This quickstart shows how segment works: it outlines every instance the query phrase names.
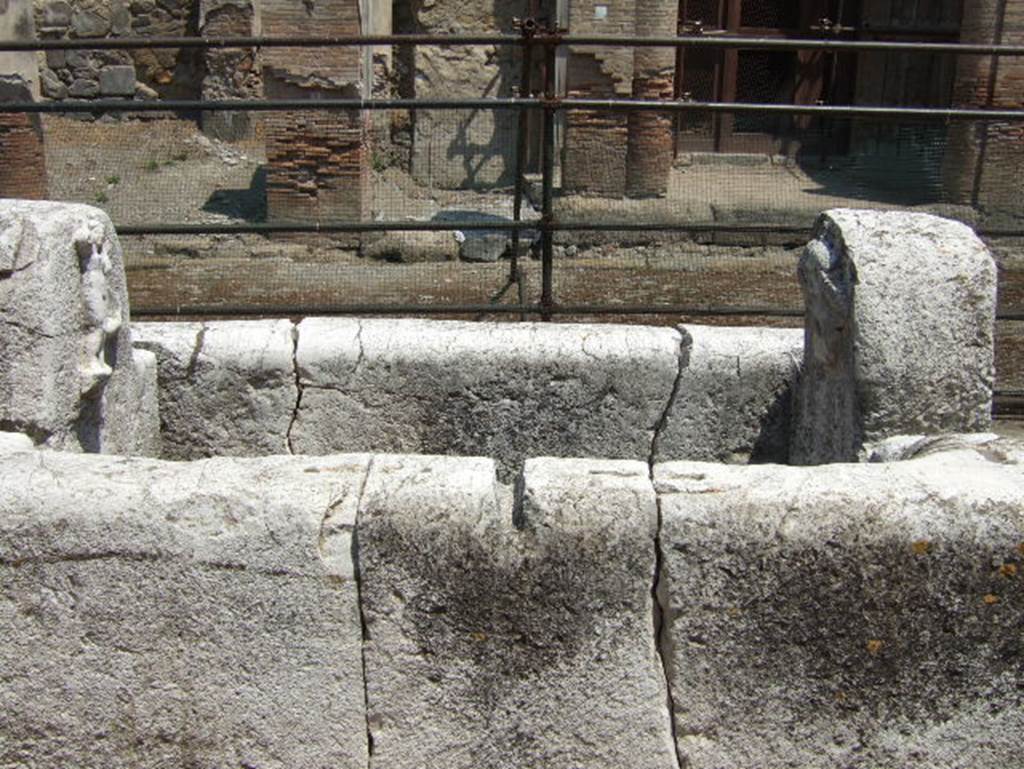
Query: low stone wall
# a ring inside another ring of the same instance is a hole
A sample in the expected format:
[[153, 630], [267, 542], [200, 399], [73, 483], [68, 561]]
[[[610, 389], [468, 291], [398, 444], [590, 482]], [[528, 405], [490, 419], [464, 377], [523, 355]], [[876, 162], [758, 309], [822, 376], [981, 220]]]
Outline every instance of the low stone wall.
[[492, 324], [414, 320], [311, 319], [294, 326], [286, 321], [183, 323], [139, 323], [134, 328], [136, 346], [157, 354], [165, 458], [185, 459], [216, 455], [323, 454], [344, 451], [375, 451], [492, 456], [504, 478], [512, 477], [528, 456], [593, 456], [640, 460], [693, 459], [731, 461], [787, 461], [788, 399], [798, 368], [803, 340], [800, 330], [684, 326], [680, 330], [634, 326], [563, 324]]
[[361, 455], [164, 462], [50, 452], [4, 437], [0, 442], [0, 714], [0, 763], [42, 766], [280, 765], [294, 767], [584, 767], [849, 766], [965, 765], [985, 769], [1015, 765], [1024, 735], [1024, 655], [1018, 630], [1024, 619], [1024, 476], [1021, 451], [995, 442], [892, 464], [790, 468], [589, 460], [530, 459], [513, 492], [497, 482], [494, 463], [487, 459]]

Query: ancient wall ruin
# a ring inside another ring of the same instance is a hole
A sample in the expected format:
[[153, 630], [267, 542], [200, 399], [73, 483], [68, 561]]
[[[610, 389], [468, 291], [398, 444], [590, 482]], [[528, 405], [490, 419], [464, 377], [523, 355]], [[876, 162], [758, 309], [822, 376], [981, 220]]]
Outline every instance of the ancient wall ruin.
[[[369, 203], [368, 183], [369, 153], [366, 141], [366, 116], [356, 110], [269, 112], [264, 120], [268, 162], [267, 177], [267, 211], [269, 220], [308, 223], [335, 220], [359, 222], [365, 217]], [[366, 75], [360, 50], [352, 47], [310, 48], [273, 48], [264, 52], [262, 61], [264, 88], [267, 98], [313, 99], [326, 98], [355, 98], [362, 95]], [[262, 4], [262, 30], [269, 36], [323, 35], [327, 25], [335, 35], [358, 35], [362, 30], [358, 0], [330, 0], [309, 5], [285, 0], [271, 0]]]
[[[337, 318], [131, 325], [118, 240], [105, 214], [87, 206], [4, 200], [0, 205], [0, 648], [0, 763], [35, 767], [217, 765], [393, 769], [405, 767], [601, 769], [745, 766], [903, 769], [911, 763], [1005, 769], [1024, 749], [1024, 665], [1019, 628], [1024, 619], [1024, 445], [988, 434], [996, 264], [965, 225], [918, 213], [835, 210], [822, 214], [800, 266], [808, 309], [806, 330], [485, 323]], [[797, 448], [763, 441], [793, 431]], [[787, 458], [819, 467], [746, 463]]]

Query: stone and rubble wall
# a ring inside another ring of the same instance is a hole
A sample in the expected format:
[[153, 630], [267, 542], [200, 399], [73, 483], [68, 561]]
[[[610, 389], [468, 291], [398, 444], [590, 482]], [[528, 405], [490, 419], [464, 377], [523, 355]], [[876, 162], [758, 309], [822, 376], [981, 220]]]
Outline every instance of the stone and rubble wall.
[[[83, 49], [55, 50], [39, 55], [42, 62], [41, 79], [43, 96], [54, 100], [105, 98], [148, 99], [159, 98], [198, 98], [200, 91], [203, 53], [188, 49], [89, 50]], [[197, 5], [196, 0], [79, 0], [35, 0], [35, 23], [40, 39], [75, 39], [83, 41], [121, 37], [176, 37], [196, 34], [194, 15]]]
[[[418, 109], [412, 115], [412, 134], [411, 173], [420, 184], [445, 188], [467, 188], [511, 186], [515, 167], [515, 138], [516, 112], [509, 110], [442, 110]], [[416, 98], [511, 98], [513, 87], [519, 85], [521, 62], [518, 49], [508, 46], [416, 46], [411, 55], [410, 77]], [[395, 31], [431, 34], [513, 33], [513, 17], [525, 15], [525, 2], [491, 3], [468, 3], [457, 0], [437, 0], [427, 3], [416, 3], [404, 21], [412, 28], [400, 28]]]
[[732, 766], [836, 768], [862, 761], [880, 769], [901, 769], [911, 763], [997, 769], [1014, 765], [1024, 745], [1024, 662], [1018, 628], [1024, 620], [1024, 450], [997, 440], [893, 463], [798, 468], [546, 458], [529, 460], [513, 487], [500, 484], [488, 459], [364, 454], [175, 462], [80, 455], [36, 449], [16, 436], [0, 435], [0, 729], [0, 762], [50, 768], [78, 765], [153, 767], [175, 764], [366, 768], [437, 766], [693, 769]]
[[[126, 99], [196, 99], [259, 98], [262, 94], [262, 77], [257, 52], [251, 49], [174, 49], [88, 50], [88, 39], [169, 37], [192, 36], [246, 37], [260, 34], [260, 0], [61, 0], [34, 0], [35, 25], [41, 40], [83, 40], [82, 49], [54, 50], [39, 54], [42, 95], [51, 100]], [[232, 141], [253, 136], [253, 117], [247, 113], [211, 112], [203, 114], [203, 130], [215, 138]]]

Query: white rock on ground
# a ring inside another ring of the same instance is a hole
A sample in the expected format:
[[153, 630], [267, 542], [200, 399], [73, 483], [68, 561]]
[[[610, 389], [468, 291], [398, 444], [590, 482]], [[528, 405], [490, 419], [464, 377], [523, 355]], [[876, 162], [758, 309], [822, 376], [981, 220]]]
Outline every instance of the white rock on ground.
[[682, 459], [736, 463], [773, 461], [783, 463], [787, 462], [792, 390], [802, 356], [803, 330], [785, 329], [688, 325], [679, 329], [684, 336], [684, 349], [689, 349], [688, 363], [683, 367], [677, 391], [657, 441], [655, 461]]
[[301, 396], [290, 440], [295, 453], [316, 454], [342, 450], [483, 456], [496, 458], [502, 479], [511, 479], [525, 457], [543, 455], [649, 459], [653, 435], [667, 406], [679, 369], [681, 338], [676, 330], [633, 326], [534, 324], [492, 324], [414, 320], [315, 319], [299, 323], [297, 351]]
[[121, 250], [111, 222], [104, 212], [90, 206], [39, 201], [0, 200], [0, 427], [30, 434], [35, 442], [66, 450], [128, 454], [145, 453], [155, 415], [151, 408], [140, 407], [140, 398], [149, 385], [140, 382], [133, 362], [128, 301]]
[[669, 768], [675, 765], [664, 678], [655, 646], [652, 589], [655, 566], [656, 504], [646, 465], [640, 462], [542, 459], [527, 462], [515, 528], [512, 510], [498, 508], [492, 461], [443, 457], [375, 457], [359, 512], [357, 548], [366, 631], [366, 691], [373, 748], [370, 766], [391, 769], [406, 767], [506, 767]]
[[658, 591], [666, 606], [663, 648], [669, 669], [681, 763], [693, 769], [716, 767], [811, 768], [930, 766], [999, 769], [1018, 764], [1024, 745], [1024, 478], [1021, 467], [991, 462], [975, 450], [959, 450], [892, 464], [837, 465], [815, 468], [669, 463], [654, 469], [661, 510], [662, 574]]
[[134, 330], [136, 347], [153, 352], [158, 357], [160, 407], [164, 456], [171, 459], [189, 459], [217, 455], [267, 455], [288, 453], [288, 430], [294, 416], [298, 394], [294, 371], [294, 325], [286, 320], [230, 321], [199, 323], [139, 323]]
[[367, 751], [358, 597], [351, 556], [351, 532], [369, 457], [222, 459], [177, 463], [36, 451], [5, 456], [0, 465], [0, 755], [0, 766], [99, 767], [229, 766], [366, 769]]
[[794, 404], [793, 463], [806, 464], [854, 460], [863, 444], [895, 435], [987, 430], [991, 420], [997, 268], [986, 246], [967, 225], [926, 214], [839, 209], [822, 213], [816, 224], [816, 235], [801, 257], [799, 273], [807, 307], [804, 369]]

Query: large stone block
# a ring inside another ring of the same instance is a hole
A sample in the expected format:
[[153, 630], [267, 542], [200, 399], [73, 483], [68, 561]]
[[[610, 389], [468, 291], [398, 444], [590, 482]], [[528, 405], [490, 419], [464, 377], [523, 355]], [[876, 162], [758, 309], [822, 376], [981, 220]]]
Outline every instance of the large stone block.
[[229, 766], [366, 769], [367, 753], [358, 597], [351, 558], [351, 529], [368, 461], [366, 457], [223, 459], [184, 463], [87, 456], [39, 450], [5, 456], [0, 465], [0, 638], [0, 766], [105, 767]]
[[127, 291], [120, 245], [108, 216], [98, 209], [78, 204], [8, 200], [0, 202], [0, 427], [28, 433], [37, 443], [68, 450], [126, 454], [146, 452], [146, 436], [152, 435], [153, 410], [139, 407], [144, 388], [133, 360]]
[[299, 324], [297, 352], [301, 397], [291, 435], [293, 450], [310, 455], [340, 450], [487, 456], [497, 459], [502, 479], [511, 479], [525, 457], [545, 455], [649, 459], [654, 433], [668, 403], [679, 368], [681, 337], [675, 330], [632, 326], [531, 324], [496, 324], [403, 320], [308, 319]]
[[662, 650], [667, 657], [680, 762], [687, 767], [834, 768], [857, 766], [897, 769], [915, 766], [997, 769], [1018, 763], [1024, 743], [1024, 593], [1024, 474], [1020, 465], [1007, 467], [968, 450], [941, 453], [905, 462], [801, 468], [672, 463], [654, 468], [662, 516], [660, 593], [666, 606]]
[[685, 338], [683, 347], [689, 349], [688, 363], [682, 368], [676, 394], [657, 441], [655, 461], [683, 459], [737, 463], [774, 461], [787, 462], [792, 390], [802, 355], [803, 332], [798, 329], [719, 327], [689, 325], [680, 329]]
[[801, 257], [799, 272], [807, 306], [804, 367], [795, 402], [795, 424], [791, 459], [799, 464], [855, 460], [862, 443], [896, 435], [986, 430], [991, 420], [996, 279], [996, 265], [984, 244], [967, 225], [926, 214], [838, 209], [823, 213], [817, 221], [815, 237]]
[[367, 641], [365, 649], [368, 716], [373, 745], [370, 767], [549, 767], [654, 767], [669, 769], [675, 762], [663, 675], [654, 642], [653, 585], [657, 508], [646, 465], [640, 462], [533, 459], [526, 466], [519, 510], [503, 509], [497, 501], [493, 463], [487, 460], [432, 457], [375, 457], [359, 511], [357, 552]]
[[192, 459], [207, 456], [251, 456], [289, 453], [288, 436], [298, 397], [293, 364], [294, 351], [293, 326], [288, 320], [232, 321], [200, 323], [140, 323], [135, 326], [135, 345], [156, 354], [158, 360], [161, 425], [164, 457], [171, 459]]

